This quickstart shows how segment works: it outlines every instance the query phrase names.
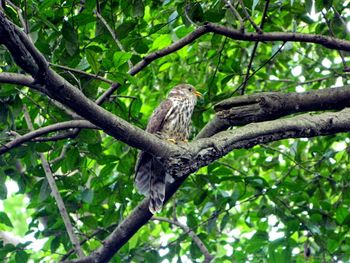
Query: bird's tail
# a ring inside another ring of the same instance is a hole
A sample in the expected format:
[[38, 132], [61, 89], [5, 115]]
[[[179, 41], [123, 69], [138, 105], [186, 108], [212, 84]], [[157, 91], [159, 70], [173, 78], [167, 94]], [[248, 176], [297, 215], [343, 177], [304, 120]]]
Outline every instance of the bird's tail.
[[[165, 197], [165, 191], [166, 185], [165, 178], [165, 174], [163, 173], [160, 174], [159, 168], [157, 169], [152, 169], [152, 173], [150, 179], [150, 188], [149, 197], [150, 195], [149, 209], [152, 214], [154, 214], [162, 209]], [[152, 165], [159, 165], [153, 158]]]
[[147, 153], [143, 152], [139, 156], [138, 164], [136, 166], [136, 171], [135, 184], [137, 188], [140, 193], [150, 197], [149, 208], [150, 212], [154, 214], [154, 213], [159, 212], [162, 208], [164, 202], [165, 196], [166, 178], [164, 169], [161, 163], [154, 157]]

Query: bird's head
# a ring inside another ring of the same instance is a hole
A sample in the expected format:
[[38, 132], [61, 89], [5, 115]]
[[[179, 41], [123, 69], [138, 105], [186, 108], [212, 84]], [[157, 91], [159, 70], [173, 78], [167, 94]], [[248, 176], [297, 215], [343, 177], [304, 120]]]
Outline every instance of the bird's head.
[[196, 90], [192, 85], [188, 84], [179, 84], [172, 89], [169, 94], [169, 97], [174, 97], [187, 98], [191, 100], [196, 101], [197, 99], [197, 97], [201, 97], [202, 96], [201, 93]]

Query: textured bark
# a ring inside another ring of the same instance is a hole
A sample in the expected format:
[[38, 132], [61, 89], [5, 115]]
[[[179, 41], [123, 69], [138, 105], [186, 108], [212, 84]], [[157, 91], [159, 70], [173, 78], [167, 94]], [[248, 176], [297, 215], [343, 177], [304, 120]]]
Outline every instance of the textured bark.
[[277, 119], [287, 115], [312, 111], [337, 110], [343, 109], [350, 106], [350, 85], [340, 87], [299, 93], [289, 93], [269, 92], [229, 98], [218, 103], [214, 106], [217, 115], [203, 128], [197, 136], [197, 138], [202, 138], [209, 137], [230, 127], [235, 126], [240, 126], [254, 122], [259, 122]]

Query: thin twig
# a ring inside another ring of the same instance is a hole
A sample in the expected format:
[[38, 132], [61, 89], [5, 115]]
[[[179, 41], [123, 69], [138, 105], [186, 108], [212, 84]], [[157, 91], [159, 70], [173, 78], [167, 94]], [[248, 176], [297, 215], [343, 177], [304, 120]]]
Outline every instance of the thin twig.
[[256, 24], [250, 16], [242, 0], [238, 0], [246, 17], [250, 22], [256, 31], [257, 32], [261, 34], [262, 33], [263, 33], [262, 29], [257, 25]]
[[[80, 245], [79, 241], [77, 237], [74, 233], [73, 226], [70, 219], [62, 198], [57, 187], [50, 165], [46, 157], [43, 153], [38, 153], [41, 160], [42, 166], [46, 176], [46, 178], [51, 189], [51, 192], [57, 204], [60, 213], [66, 228], [66, 230], [71, 241], [73, 246], [74, 246], [77, 253], [80, 258], [84, 257], [85, 255]], [[29, 130], [34, 131], [34, 129], [31, 118], [28, 111], [26, 106], [23, 107], [24, 115]]]
[[[281, 41], [285, 42], [289, 41], [298, 42], [305, 42], [319, 44], [330, 49], [338, 49], [346, 51], [350, 51], [350, 41], [328, 37], [329, 36], [307, 34], [283, 32], [270, 32], [262, 34], [258, 33], [254, 33], [246, 34], [239, 31], [208, 22], [204, 26], [199, 27], [178, 41], [162, 49], [154, 52], [147, 55], [132, 68], [128, 72], [129, 75], [134, 76], [135, 75], [155, 60], [170, 54], [193, 42], [201, 36], [210, 32], [226, 36], [231, 39], [246, 41]], [[102, 94], [95, 102], [100, 105], [109, 98], [109, 96], [122, 85], [118, 83], [113, 83], [111, 87]], [[277, 55], [277, 52], [273, 55]]]
[[[259, 68], [254, 71], [247, 79], [247, 81], [257, 73], [261, 69], [267, 64], [275, 58], [280, 51], [281, 53], [281, 51], [284, 46], [286, 42], [284, 42], [274, 54], [266, 61], [261, 65], [260, 64]], [[239, 90], [240, 90], [242, 86], [244, 83], [244, 82], [236, 88], [231, 94], [231, 96]]]
[[[102, 232], [105, 232], [110, 233], [110, 231], [109, 230], [114, 228], [119, 224], [113, 224], [105, 228], [99, 228], [95, 230], [92, 234], [86, 236], [83, 241], [80, 242], [80, 245], [82, 245], [84, 244], [91, 239]], [[60, 262], [64, 261], [65, 260], [71, 255], [74, 253], [74, 249], [72, 249], [66, 253], [61, 259]]]
[[[254, 45], [250, 59], [245, 76], [245, 77], [241, 90], [240, 95], [244, 95], [245, 91], [245, 87], [246, 87], [252, 65], [257, 49], [259, 42], [260, 41], [256, 41]], [[260, 29], [263, 30], [264, 25], [269, 4], [269, 0], [265, 1], [265, 5], [263, 13], [262, 20], [260, 25]]]
[[27, 0], [24, 0], [24, 14], [25, 28], [27, 29], [26, 33], [29, 33], [29, 28], [27, 16], [28, 12], [27, 8], [28, 8], [27, 4]]
[[92, 78], [97, 79], [101, 81], [105, 82], [109, 84], [111, 84], [114, 82], [110, 80], [103, 77], [80, 70], [71, 68], [64, 66], [52, 63], [49, 63], [50, 66], [58, 68], [72, 72], [87, 76], [91, 77]]
[[[332, 28], [331, 24], [329, 20], [326, 16], [326, 15], [322, 10], [321, 12], [322, 14], [324, 19], [325, 19], [327, 26], [332, 37], [335, 37], [335, 35]], [[342, 70], [345, 72], [349, 72], [350, 70], [350, 69], [347, 65], [343, 54], [341, 50], [338, 50], [338, 53], [342, 61], [344, 69]]]
[[189, 235], [195, 243], [204, 256], [205, 258], [204, 262], [208, 263], [212, 261], [214, 257], [211, 255], [205, 245], [201, 240], [195, 233], [192, 229], [176, 220], [160, 217], [152, 217], [152, 220], [154, 220], [166, 222], [170, 224], [175, 225], [179, 227]]
[[224, 1], [233, 14], [239, 22], [240, 26], [239, 25], [239, 30], [242, 32], [244, 32], [244, 23], [242, 18], [239, 13], [236, 9], [232, 4], [230, 0], [224, 0]]
[[216, 66], [212, 77], [211, 76], [211, 80], [208, 87], [208, 97], [211, 98], [211, 88], [214, 81], [219, 67], [221, 63], [222, 54], [224, 49], [227, 42], [227, 38], [225, 38], [222, 44], [218, 54], [219, 54], [218, 57], [218, 62]]
[[[283, 90], [285, 90], [291, 87], [296, 86], [307, 85], [315, 82], [319, 82], [332, 78], [340, 76], [342, 76], [342, 74], [333, 74], [331, 75], [319, 78], [316, 78], [311, 80], [307, 80], [303, 82], [300, 82], [292, 83], [283, 87]], [[277, 79], [276, 81], [278, 81]]]
[[29, 32], [29, 30], [27, 22], [24, 18], [22, 14], [22, 12], [21, 8], [17, 6], [9, 0], [6, 0], [6, 1], [11, 7], [15, 9], [18, 15], [18, 17], [23, 28], [25, 33], [28, 34]]
[[[100, 13], [101, 12], [97, 11], [95, 13], [97, 18], [99, 19], [109, 32], [112, 37], [114, 41], [121, 51], [125, 52], [125, 50], [121, 43], [116, 35], [115, 31], [113, 30], [112, 29], [107, 22]], [[126, 61], [128, 62], [129, 68], [132, 68], [133, 66], [131, 60]]]
[[64, 159], [66, 153], [69, 146], [69, 144], [65, 144], [62, 148], [60, 155], [54, 159], [49, 162], [54, 163], [59, 161], [63, 159]]
[[347, 33], [350, 34], [350, 30], [349, 30], [346, 22], [339, 12], [338, 12], [334, 6], [332, 6], [332, 8], [336, 15], [339, 19], [343, 25]]

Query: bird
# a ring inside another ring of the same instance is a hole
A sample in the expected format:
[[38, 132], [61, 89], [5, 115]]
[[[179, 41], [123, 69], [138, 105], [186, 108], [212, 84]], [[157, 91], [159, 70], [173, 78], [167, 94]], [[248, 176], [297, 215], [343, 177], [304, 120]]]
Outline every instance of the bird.
[[[153, 112], [147, 124], [146, 131], [172, 143], [187, 142], [190, 135], [191, 125], [191, 119], [197, 100], [201, 95], [191, 84], [179, 84], [172, 88], [165, 100], [161, 102], [157, 108]], [[159, 212], [162, 208], [165, 197], [165, 190], [166, 184], [172, 182], [172, 178], [167, 175], [162, 163], [157, 157], [145, 151], [141, 151], [138, 155], [137, 161], [135, 167], [135, 184], [139, 193], [149, 197], [149, 209], [152, 214]]]

